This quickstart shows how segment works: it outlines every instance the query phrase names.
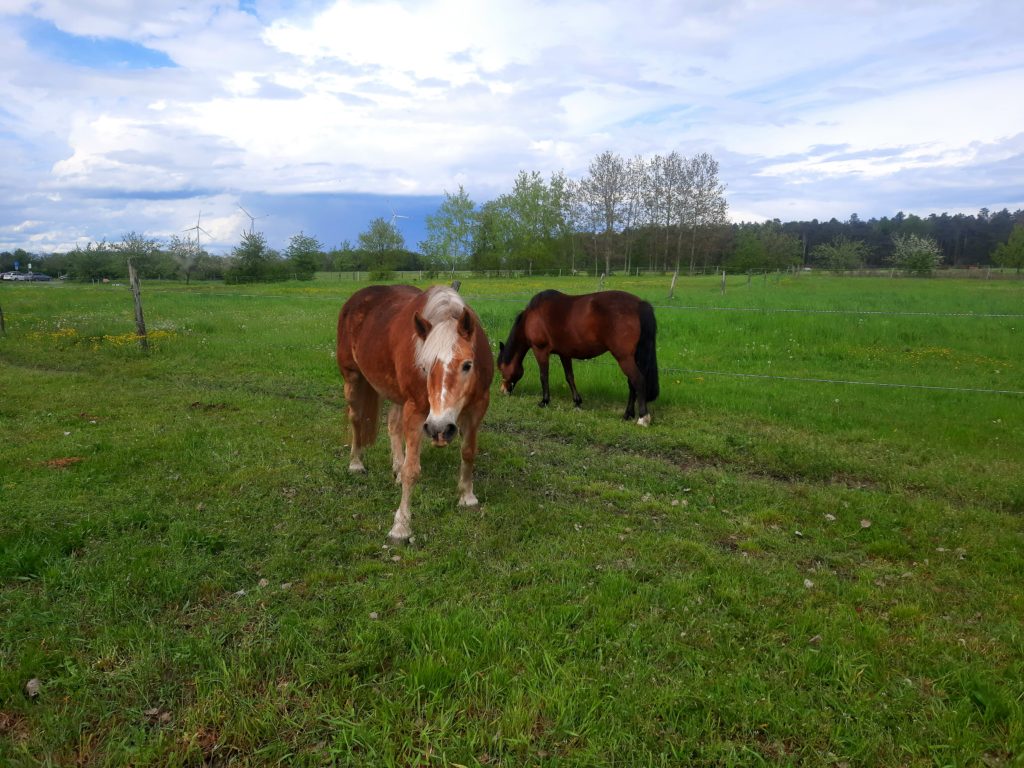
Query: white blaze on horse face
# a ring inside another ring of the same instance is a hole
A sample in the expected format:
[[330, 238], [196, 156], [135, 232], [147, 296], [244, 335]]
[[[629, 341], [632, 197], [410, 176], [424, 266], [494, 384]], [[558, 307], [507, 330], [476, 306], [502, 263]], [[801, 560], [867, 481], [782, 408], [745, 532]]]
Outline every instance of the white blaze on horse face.
[[422, 313], [416, 315], [416, 360], [425, 377], [429, 407], [429, 414], [423, 426], [435, 445], [447, 445], [458, 432], [458, 419], [472, 389], [473, 325], [472, 316], [460, 297], [451, 289], [436, 287], [430, 289]]
[[435, 445], [445, 445], [452, 440], [457, 432], [457, 423], [471, 391], [473, 382], [472, 369], [473, 364], [467, 349], [463, 350], [452, 349], [452, 355], [436, 360], [427, 375], [427, 387], [430, 410], [425, 427]]

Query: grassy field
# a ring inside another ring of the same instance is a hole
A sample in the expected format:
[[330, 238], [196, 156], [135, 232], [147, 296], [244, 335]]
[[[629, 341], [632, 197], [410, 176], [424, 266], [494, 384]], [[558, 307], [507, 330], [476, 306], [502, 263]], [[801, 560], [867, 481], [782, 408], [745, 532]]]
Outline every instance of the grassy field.
[[[574, 410], [559, 369], [552, 367], [552, 406], [543, 411], [533, 358], [514, 398], [495, 396], [482, 433], [476, 484], [480, 510], [456, 509], [457, 451], [427, 448], [412, 510], [417, 546], [390, 550], [384, 543], [398, 499], [384, 437], [367, 454], [368, 475], [348, 475], [342, 386], [332, 356], [337, 310], [360, 284], [325, 275], [313, 283], [236, 287], [147, 283], [142, 291], [154, 349], [143, 354], [134, 342], [131, 299], [126, 286], [2, 284], [0, 300], [8, 325], [0, 353], [0, 765], [665, 765], [1004, 766], [1024, 762], [1024, 283], [798, 276], [731, 279], [724, 296], [715, 277], [681, 280], [671, 301], [666, 278], [611, 278], [605, 283], [649, 298], [657, 307], [662, 390], [649, 430], [621, 421], [626, 382], [607, 358], [575, 366], [585, 407]], [[578, 293], [596, 289], [595, 279], [465, 280], [461, 289], [497, 344], [531, 294], [547, 286]]]

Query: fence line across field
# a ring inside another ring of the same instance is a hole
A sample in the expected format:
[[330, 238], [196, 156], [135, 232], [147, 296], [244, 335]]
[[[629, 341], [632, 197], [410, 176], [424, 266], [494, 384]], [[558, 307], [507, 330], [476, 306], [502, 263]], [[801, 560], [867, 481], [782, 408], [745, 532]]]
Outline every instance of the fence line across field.
[[[979, 394], [994, 394], [1016, 396], [1024, 396], [1024, 391], [940, 385], [912, 384], [828, 378], [824, 377], [807, 377], [669, 367], [660, 367], [660, 372], [699, 375], [708, 375], [752, 380], [771, 380], [854, 386], [865, 386], [895, 389], [908, 389]], [[813, 310], [713, 307], [666, 305], [653, 305], [660, 308], [699, 311], [734, 311], [776, 313], [780, 312], [803, 313], [931, 316], [969, 318], [1021, 318], [1023, 314], [938, 313], [867, 310], [863, 311], [847, 310]], [[228, 293], [224, 292], [196, 292], [191, 295], [285, 299], [304, 298], [337, 301], [339, 296], [302, 296]], [[498, 297], [475, 297], [467, 296], [467, 300], [511, 302], [512, 298]], [[593, 365], [612, 368], [612, 364], [595, 361]], [[158, 291], [154, 293], [176, 294], [181, 295], [178, 291]]]
[[[853, 309], [788, 308], [736, 307], [665, 304], [651, 303], [657, 309], [699, 312], [730, 312], [776, 314], [802, 314], [939, 317], [973, 319], [1024, 319], [1024, 313], [939, 312]], [[159, 289], [150, 289], [147, 293], [180, 295], [278, 299], [300, 299], [337, 302], [346, 298], [341, 296], [282, 295], [278, 294], [247, 294], [230, 292], [196, 291], [175, 291]], [[521, 303], [521, 299], [531, 299], [535, 292], [521, 294], [507, 294], [499, 297], [491, 296], [465, 295], [469, 302]]]
[[[822, 377], [806, 377], [771, 374], [752, 373], [658, 366], [659, 373], [707, 375], [745, 379], [790, 381], [794, 382], [876, 387], [894, 389], [909, 389], [977, 394], [992, 394], [1018, 396], [1024, 396], [1024, 390], [1010, 390], [942, 385], [913, 384], [859, 380], [837, 379]], [[617, 365], [597, 359], [573, 362], [583, 363], [583, 368], [588, 365], [619, 370]]]

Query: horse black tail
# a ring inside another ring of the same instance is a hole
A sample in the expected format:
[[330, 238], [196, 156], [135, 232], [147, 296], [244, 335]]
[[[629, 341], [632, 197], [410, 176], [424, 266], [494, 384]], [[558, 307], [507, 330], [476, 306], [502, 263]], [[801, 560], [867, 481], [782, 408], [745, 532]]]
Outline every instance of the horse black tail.
[[635, 360], [645, 379], [646, 385], [646, 402], [653, 402], [658, 396], [660, 392], [656, 351], [656, 320], [652, 305], [645, 301], [641, 301], [638, 309], [640, 321], [640, 334], [635, 353]]

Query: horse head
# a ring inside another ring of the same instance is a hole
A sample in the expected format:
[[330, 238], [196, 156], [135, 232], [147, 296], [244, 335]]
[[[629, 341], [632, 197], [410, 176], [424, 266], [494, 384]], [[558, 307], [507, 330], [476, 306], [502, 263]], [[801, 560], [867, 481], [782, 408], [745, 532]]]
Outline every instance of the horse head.
[[475, 344], [476, 322], [468, 307], [463, 306], [460, 316], [447, 318], [435, 324], [418, 312], [414, 316], [415, 332], [419, 340], [417, 358], [425, 377], [430, 413], [422, 426], [435, 446], [446, 446], [457, 435], [460, 413], [475, 391], [477, 383]]
[[516, 316], [507, 343], [499, 342], [499, 352], [497, 358], [497, 364], [502, 380], [500, 391], [504, 394], [511, 395], [518, 381], [522, 378], [524, 373], [523, 362], [525, 355], [525, 343], [522, 337], [521, 328], [523, 321], [523, 312]]
[[518, 382], [524, 375], [523, 356], [514, 356], [509, 353], [509, 347], [499, 341], [499, 352], [497, 360], [497, 364], [501, 377], [500, 391], [504, 394], [511, 395]]

